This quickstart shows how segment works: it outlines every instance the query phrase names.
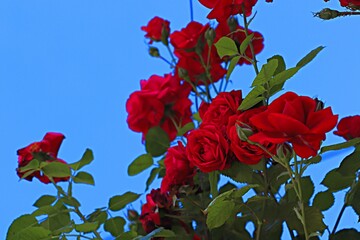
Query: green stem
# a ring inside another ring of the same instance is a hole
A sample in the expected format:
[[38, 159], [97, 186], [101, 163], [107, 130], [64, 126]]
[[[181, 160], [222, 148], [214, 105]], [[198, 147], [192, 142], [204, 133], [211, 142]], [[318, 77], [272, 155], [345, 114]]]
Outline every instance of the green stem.
[[[257, 76], [259, 74], [259, 70], [257, 64], [257, 60], [255, 54], [254, 47], [252, 42], [251, 40], [249, 44], [252, 55], [252, 62], [254, 69], [256, 73]], [[244, 25], [246, 37], [249, 35], [248, 24], [247, 18], [245, 14], [244, 15], [245, 10], [244, 12], [244, 6], [242, 6], [243, 12], [242, 16], [243, 14]]]
[[[57, 186], [53, 179], [50, 176], [49, 178], [50, 180], [57, 190], [58, 194], [59, 195], [63, 195], [63, 197], [67, 198], [71, 197], [66, 192], [62, 190], [62, 188]], [[84, 223], [88, 222], [86, 218], [81, 212], [79, 208], [74, 206], [74, 208], [73, 210], [79, 217]], [[97, 230], [92, 231], [92, 232], [98, 239], [102, 239], [100, 235], [97, 231]]]
[[337, 219], [331, 234], [333, 234], [331, 235], [335, 234], [336, 231], [342, 217], [345, 210], [347, 206], [347, 205], [348, 204], [344, 203], [337, 218]]
[[166, 47], [171, 57], [172, 61], [173, 64], [171, 64], [172, 66], [174, 64], [175, 66], [176, 64], [176, 60], [169, 46], [170, 45], [166, 45]]

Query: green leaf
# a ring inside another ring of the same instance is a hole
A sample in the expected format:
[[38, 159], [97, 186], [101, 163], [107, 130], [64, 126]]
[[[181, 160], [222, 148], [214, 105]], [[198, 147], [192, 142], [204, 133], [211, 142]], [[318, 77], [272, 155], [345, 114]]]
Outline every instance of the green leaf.
[[215, 44], [215, 46], [217, 50], [219, 56], [222, 58], [225, 56], [231, 56], [239, 54], [238, 49], [234, 40], [228, 37], [221, 37]]
[[322, 46], [320, 46], [318, 47], [317, 48], [313, 50], [303, 58], [296, 64], [296, 67], [300, 67], [301, 69], [303, 67], [314, 59], [321, 50], [325, 48]]
[[321, 162], [322, 158], [321, 155], [317, 155], [317, 156], [311, 158], [304, 161], [304, 163], [309, 165], [312, 164], [316, 164], [320, 162]]
[[238, 109], [239, 110], [243, 111], [247, 110], [255, 105], [266, 98], [262, 97], [264, 96], [260, 96], [267, 90], [265, 88], [261, 86], [256, 86], [258, 87], [253, 88], [250, 92], [245, 98], [242, 102]]
[[158, 232], [153, 236], [156, 237], [160, 237], [169, 238], [176, 237], [175, 233], [173, 231], [166, 229], [162, 229], [162, 230]]
[[33, 160], [28, 163], [28, 164], [23, 167], [19, 168], [19, 170], [20, 172], [24, 172], [30, 170], [38, 170], [40, 165], [40, 163], [37, 159], [33, 159]]
[[332, 145], [322, 147], [320, 150], [320, 153], [324, 153], [333, 150], [338, 150], [346, 148], [353, 146], [354, 146], [359, 143], [360, 143], [360, 138], [355, 138], [345, 142]]
[[274, 74], [278, 66], [278, 60], [276, 59], [271, 59], [270, 61], [263, 65], [259, 73], [255, 78], [251, 86], [252, 87], [258, 86], [262, 86], [266, 83], [270, 81], [270, 80]]
[[209, 173], [210, 192], [212, 196], [212, 198], [214, 198], [218, 196], [219, 192], [217, 187], [219, 179], [219, 173], [216, 171], [214, 171]]
[[[41, 221], [41, 226], [46, 228], [53, 232], [65, 232], [64, 227], [71, 225], [71, 221], [69, 212], [70, 210], [65, 206], [64, 206], [62, 201], [58, 201], [54, 206], [47, 206], [39, 208], [38, 210], [33, 213], [33, 215], [40, 214], [40, 215], [44, 215], [44, 214], [48, 215], [46, 219], [42, 223]], [[71, 228], [67, 227], [67, 231], [71, 232], [72, 230], [72, 226]]]
[[258, 187], [260, 185], [254, 184], [250, 184], [235, 190], [230, 194], [232, 198], [236, 199], [240, 199], [241, 198], [251, 189]]
[[87, 222], [85, 223], [79, 224], [75, 224], [75, 229], [77, 232], [81, 232], [86, 233], [92, 232], [98, 229], [99, 225], [97, 222]]
[[38, 226], [38, 223], [35, 217], [31, 215], [27, 214], [26, 214], [19, 217], [13, 221], [8, 230], [6, 239], [9, 240], [18, 239], [18, 235], [20, 235], [22, 231], [29, 228]]
[[60, 199], [62, 200], [61, 201], [65, 204], [69, 206], [76, 207], [80, 207], [81, 205], [80, 203], [76, 198], [72, 197], [64, 197]]
[[77, 162], [70, 164], [70, 167], [76, 171], [87, 165], [91, 163], [94, 159], [93, 153], [91, 149], [86, 149], [86, 150], [83, 155], [81, 159]]
[[109, 209], [113, 211], [118, 211], [122, 209], [128, 204], [136, 200], [140, 197], [140, 194], [138, 194], [131, 192], [128, 191], [122, 195], [118, 195], [111, 198], [110, 197], [109, 204]]
[[240, 45], [240, 53], [243, 54], [244, 54], [250, 43], [251, 42], [254, 35], [253, 33], [249, 35], [248, 35]]
[[200, 116], [199, 112], [195, 112], [197, 113], [194, 113], [192, 117], [193, 117], [193, 119], [199, 122], [203, 121], [202, 120]]
[[232, 58], [231, 57], [230, 63], [227, 70], [226, 77], [226, 81], [228, 81], [229, 80], [232, 73], [236, 65], [240, 59], [240, 56], [236, 56]]
[[235, 205], [233, 201], [224, 200], [222, 201], [218, 201], [210, 206], [208, 208], [208, 212], [207, 216], [206, 223], [209, 229], [211, 229], [216, 228], [221, 226], [228, 220], [230, 216], [234, 214], [234, 211]]
[[100, 224], [104, 223], [107, 219], [108, 215], [106, 209], [107, 208], [99, 208], [87, 216], [87, 220], [90, 222], [98, 222]]
[[[324, 216], [323, 215], [320, 210], [314, 207], [305, 206], [305, 220], [308, 234], [312, 234], [317, 232], [321, 232], [325, 230], [326, 226], [323, 221]], [[288, 218], [291, 216], [294, 216], [294, 213], [290, 215], [288, 215], [287, 222], [288, 224], [290, 229], [295, 229], [298, 233], [302, 235], [304, 234], [304, 230], [302, 225], [299, 219], [295, 217]]]
[[23, 230], [14, 236], [10, 238], [7, 238], [7, 240], [49, 240], [51, 239], [50, 234], [52, 233], [48, 230], [42, 227], [31, 227]]
[[50, 163], [43, 167], [42, 170], [47, 176], [54, 177], [68, 177], [71, 175], [71, 171], [68, 165], [61, 162], [50, 162]]
[[360, 146], [357, 146], [354, 151], [354, 152], [344, 158], [339, 167], [338, 170], [339, 173], [345, 176], [351, 176], [355, 174], [360, 168], [360, 163], [359, 159], [360, 153]]
[[147, 153], [150, 153], [152, 156], [157, 157], [163, 155], [167, 150], [170, 146], [169, 136], [168, 135], [161, 127], [157, 126], [156, 127], [150, 128], [147, 134], [146, 135], [145, 145]]
[[116, 237], [123, 233], [124, 231], [124, 227], [126, 223], [126, 221], [121, 217], [114, 217], [106, 220], [104, 224], [104, 230], [110, 233], [111, 233], [112, 236]]
[[278, 73], [269, 81], [269, 84], [271, 89], [275, 87], [280, 85], [281, 87], [282, 88], [284, 84], [287, 80], [291, 78], [298, 72], [300, 68], [296, 67], [293, 67]]
[[357, 184], [351, 188], [351, 189], [346, 195], [345, 200], [346, 204], [352, 207], [355, 212], [359, 215], [360, 215], [360, 184], [358, 181]]
[[33, 205], [34, 206], [38, 208], [45, 206], [50, 205], [57, 199], [55, 196], [48, 195], [44, 195], [42, 196], [37, 200], [36, 201]]
[[337, 170], [337, 168], [334, 169], [327, 173], [325, 177], [321, 183], [322, 184], [327, 187], [328, 187], [330, 191], [334, 192], [347, 188], [351, 186], [355, 176], [344, 176], [340, 174]]
[[283, 57], [279, 55], [275, 55], [271, 57], [272, 58], [267, 59], [267, 63], [268, 62], [273, 59], [279, 60], [278, 61], [278, 65], [274, 73], [274, 75], [276, 75], [281, 72], [286, 70], [286, 65]]
[[322, 211], [328, 210], [334, 203], [334, 196], [332, 192], [328, 191], [323, 191], [325, 192], [320, 192], [315, 195], [312, 205]]
[[236, 161], [232, 163], [231, 167], [225, 170], [221, 171], [221, 175], [222, 174], [226, 176], [239, 183], [252, 183], [252, 176], [253, 170], [247, 165]]
[[119, 235], [116, 239], [117, 240], [133, 240], [137, 235], [137, 233], [133, 231], [127, 231], [129, 232], [125, 232]]
[[129, 176], [133, 176], [138, 174], [152, 166], [154, 162], [152, 156], [149, 154], [142, 154], [133, 161], [128, 167], [128, 174]]
[[335, 235], [330, 235], [330, 240], [351, 240], [360, 239], [360, 232], [353, 228], [349, 229], [342, 229], [334, 234]]
[[180, 128], [177, 134], [177, 136], [182, 136], [189, 131], [195, 128], [195, 126], [193, 122], [190, 122], [186, 124], [181, 128]]
[[145, 191], [147, 191], [148, 190], [150, 185], [152, 184], [159, 172], [160, 172], [161, 168], [153, 168], [151, 171], [149, 176], [146, 182], [146, 187]]
[[79, 172], [74, 176], [73, 181], [76, 183], [82, 183], [91, 185], [95, 185], [94, 179], [92, 175], [90, 173], [82, 171]]
[[302, 200], [306, 203], [307, 203], [313, 194], [315, 189], [314, 184], [311, 179], [310, 176], [305, 176], [307, 177], [302, 177], [300, 180], [301, 187], [302, 191]]

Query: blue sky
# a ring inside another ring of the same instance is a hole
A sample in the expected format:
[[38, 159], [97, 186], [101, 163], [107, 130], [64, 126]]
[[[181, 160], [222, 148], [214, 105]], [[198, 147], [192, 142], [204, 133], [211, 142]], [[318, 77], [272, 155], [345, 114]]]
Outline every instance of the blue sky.
[[[16, 150], [41, 139], [46, 132], [53, 131], [65, 133], [66, 137], [58, 156], [70, 163], [78, 160], [87, 147], [94, 151], [95, 161], [85, 169], [95, 176], [96, 187], [81, 186], [75, 187], [75, 194], [81, 201], [84, 212], [90, 213], [94, 208], [105, 206], [111, 196], [130, 190], [140, 193], [144, 191], [148, 171], [135, 177], [126, 177], [127, 166], [132, 160], [145, 151], [141, 141], [141, 135], [127, 129], [125, 103], [131, 92], [139, 89], [139, 80], [146, 79], [153, 74], [162, 75], [171, 71], [164, 62], [150, 57], [140, 28], [156, 15], [169, 20], [171, 29], [176, 30], [185, 26], [189, 20], [189, 2], [184, 0], [126, 1], [64, 0], [60, 1], [48, 0], [3, 0], [0, 4], [0, 119], [2, 171], [0, 178], [2, 193], [0, 199], [0, 238], [5, 238], [6, 231], [12, 220], [33, 210], [32, 204], [42, 193], [54, 194], [54, 188], [37, 182], [19, 181], [15, 171], [17, 164]], [[359, 62], [360, 17], [344, 17], [329, 22], [312, 17], [312, 13], [326, 7], [340, 8], [338, 2], [334, 0], [327, 4], [320, 0], [286, 1], [275, 0], [271, 5], [260, 0], [254, 10], [258, 12], [250, 28], [263, 33], [265, 40], [265, 49], [258, 57], [260, 63], [265, 63], [266, 59], [276, 54], [283, 55], [288, 66], [294, 66], [298, 60], [311, 50], [320, 45], [327, 46], [316, 59], [287, 83], [286, 89], [305, 95], [320, 98], [338, 114], [342, 117], [360, 113], [358, 94], [360, 85], [358, 72]], [[232, 77], [233, 83], [229, 88], [242, 89], [246, 93], [254, 76], [253, 68], [247, 66], [237, 69]], [[327, 170], [336, 167], [341, 159], [337, 156], [328, 158], [308, 172], [313, 175], [316, 181], [321, 181]], [[195, 20], [205, 23], [208, 10], [194, 1], [194, 12]], [[349, 209], [342, 223], [354, 226], [357, 220]], [[341, 142], [341, 139], [330, 134], [327, 143]], [[341, 203], [343, 197], [339, 196], [336, 202]]]

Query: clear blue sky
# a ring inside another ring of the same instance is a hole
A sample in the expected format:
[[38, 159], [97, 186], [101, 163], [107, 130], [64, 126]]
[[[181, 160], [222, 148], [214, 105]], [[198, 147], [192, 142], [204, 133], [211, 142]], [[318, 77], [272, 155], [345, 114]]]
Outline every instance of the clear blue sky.
[[[95, 177], [96, 187], [80, 186], [75, 188], [75, 193], [81, 201], [84, 212], [90, 213], [94, 208], [106, 206], [110, 197], [128, 190], [143, 193], [148, 172], [135, 177], [126, 177], [127, 166], [136, 157], [145, 151], [141, 141], [141, 135], [130, 131], [126, 123], [125, 102], [131, 92], [139, 89], [139, 79], [146, 79], [153, 74], [161, 75], [170, 71], [165, 63], [148, 56], [141, 26], [146, 24], [155, 15], [168, 19], [172, 30], [183, 28], [189, 22], [189, 5], [187, 0], [120, 1], [68, 0], [57, 1], [51, 0], [1, 0], [0, 7], [0, 147], [2, 173], [0, 177], [1, 194], [0, 201], [0, 239], [5, 238], [6, 231], [12, 220], [33, 210], [32, 204], [42, 193], [54, 194], [54, 187], [35, 182], [19, 181], [15, 171], [17, 164], [16, 150], [41, 139], [47, 131], [63, 132], [66, 136], [58, 156], [70, 163], [78, 160], [86, 148], [91, 148], [95, 155], [95, 162], [86, 168]], [[260, 64], [276, 53], [284, 56], [288, 66], [292, 66], [309, 51], [320, 45], [327, 46], [315, 60], [307, 66], [286, 85], [286, 89], [321, 99], [342, 117], [347, 115], [360, 114], [359, 87], [359, 65], [360, 17], [341, 18], [331, 21], [324, 21], [312, 17], [312, 13], [326, 7], [340, 7], [336, 0], [327, 4], [320, 0], [289, 0], [285, 1], [275, 0], [273, 4], [266, 4], [264, 0], [260, 0], [255, 8], [258, 13], [250, 29], [262, 32], [265, 39], [265, 49], [259, 56]], [[236, 70], [232, 78], [234, 83], [229, 88], [242, 88], [246, 93], [254, 75], [252, 68], [246, 66]], [[338, 166], [339, 159], [330, 157], [308, 172], [319, 182], [327, 170]], [[194, 0], [194, 19], [204, 23], [208, 11]], [[349, 209], [343, 223], [355, 226], [356, 220]], [[339, 137], [329, 136], [328, 143], [343, 141]], [[343, 197], [339, 196], [336, 202], [341, 203]], [[334, 225], [330, 216], [328, 224]]]

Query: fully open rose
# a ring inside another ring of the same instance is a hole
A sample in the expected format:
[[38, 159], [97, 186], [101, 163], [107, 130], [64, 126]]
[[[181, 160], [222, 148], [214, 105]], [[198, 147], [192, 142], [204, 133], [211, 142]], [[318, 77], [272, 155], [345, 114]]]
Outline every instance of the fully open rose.
[[[41, 173], [40, 171], [35, 171], [28, 175], [28, 171], [22, 171], [21, 168], [27, 166], [32, 160], [36, 159], [41, 161], [50, 162], [54, 161], [59, 162], [66, 164], [64, 160], [57, 158], [58, 152], [61, 144], [65, 137], [63, 134], [59, 133], [50, 132], [45, 134], [44, 138], [40, 142], [36, 142], [32, 143], [26, 147], [18, 150], [17, 152], [18, 158], [18, 163], [17, 174], [21, 179], [26, 174], [27, 176], [23, 178], [31, 182], [34, 177], [39, 179], [43, 183], [47, 184], [51, 182], [49, 178]], [[68, 181], [69, 177], [53, 177], [54, 182]], [[37, 158], [36, 154], [40, 154]]]
[[289, 142], [293, 145], [294, 150], [299, 157], [307, 158], [311, 156], [315, 156], [320, 147], [320, 143], [326, 138], [325, 133], [334, 128], [337, 124], [338, 116], [333, 114], [330, 107], [316, 111], [316, 101], [309, 97], [303, 96], [299, 96], [295, 93], [291, 92], [287, 92], [272, 102], [268, 107], [266, 111], [258, 114], [251, 118], [250, 121], [259, 131], [250, 137], [250, 140], [257, 142], [261, 142], [265, 141], [276, 144], [280, 143]]
[[188, 143], [186, 149], [187, 155], [191, 164], [197, 167], [203, 172], [209, 172], [217, 170], [221, 170], [225, 169], [228, 165], [228, 161], [229, 145], [222, 132], [216, 125], [212, 125], [208, 124], [203, 126], [195, 131], [192, 131], [188, 137]]

